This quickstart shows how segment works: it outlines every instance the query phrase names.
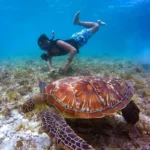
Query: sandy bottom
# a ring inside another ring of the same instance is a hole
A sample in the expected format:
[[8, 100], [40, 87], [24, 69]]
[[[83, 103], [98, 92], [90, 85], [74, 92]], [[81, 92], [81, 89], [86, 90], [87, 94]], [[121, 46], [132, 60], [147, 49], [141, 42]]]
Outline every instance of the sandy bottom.
[[[45, 63], [37, 59], [27, 59], [23, 60], [19, 58], [0, 61], [0, 150], [46, 150], [50, 149], [51, 141], [47, 134], [43, 133], [40, 127], [41, 121], [37, 118], [37, 114], [39, 111], [39, 107], [32, 112], [27, 114], [22, 113], [20, 109], [21, 105], [29, 98], [39, 93], [39, 86], [38, 88], [39, 79], [46, 82], [51, 82], [64, 77], [71, 76], [86, 76], [90, 75], [103, 77], [108, 76], [112, 77], [119, 78], [130, 81], [134, 83], [135, 93], [132, 99], [138, 106], [140, 108], [141, 114], [145, 115], [149, 121], [150, 117], [150, 64], [137, 64], [131, 61], [127, 60], [115, 59], [111, 60], [107, 58], [75, 58], [70, 67], [67, 74], [60, 74], [56, 72], [55, 74], [50, 74]], [[150, 132], [149, 125], [146, 129], [137, 125], [138, 134], [130, 136], [129, 128], [127, 124], [122, 117], [121, 113], [119, 112], [113, 116], [107, 117], [101, 119], [87, 120], [86, 122], [81, 120], [80, 121], [76, 120], [67, 120], [68, 124], [72, 127], [77, 134], [90, 144], [97, 150], [133, 150], [137, 149], [142, 150], [150, 150]], [[53, 65], [56, 70], [64, 64], [65, 60], [63, 59], [54, 59], [54, 64]], [[41, 106], [40, 109], [45, 109], [45, 106]]]

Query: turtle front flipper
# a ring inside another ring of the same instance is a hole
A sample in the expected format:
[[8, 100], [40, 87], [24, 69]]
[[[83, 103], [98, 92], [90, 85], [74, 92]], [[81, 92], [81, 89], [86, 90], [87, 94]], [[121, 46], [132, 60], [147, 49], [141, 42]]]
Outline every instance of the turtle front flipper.
[[56, 144], [57, 147], [62, 148], [66, 150], [95, 150], [91, 147], [93, 146], [88, 145], [85, 141], [75, 134], [75, 133], [69, 126], [66, 122], [60, 115], [53, 113], [49, 111], [43, 111], [40, 116], [41, 116], [42, 122], [42, 127], [45, 132], [49, 135], [52, 140], [53, 143]]

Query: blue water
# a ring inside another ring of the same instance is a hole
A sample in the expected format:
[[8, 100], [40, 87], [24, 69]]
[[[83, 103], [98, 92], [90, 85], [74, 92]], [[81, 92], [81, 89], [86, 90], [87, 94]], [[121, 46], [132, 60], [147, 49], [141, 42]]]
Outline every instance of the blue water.
[[81, 20], [86, 21], [97, 21], [97, 19], [100, 19], [109, 25], [106, 27], [101, 27], [100, 29], [80, 51], [79, 55], [84, 56], [99, 56], [103, 55], [115, 57], [117, 56], [121, 58], [123, 57], [130, 58], [145, 62], [150, 62], [150, 0], [29, 0], [0, 0], [0, 19], [1, 17], [0, 26], [0, 58], [20, 56], [40, 57], [42, 52], [37, 45], [37, 39], [41, 33], [45, 33], [49, 36], [51, 36], [51, 31], [54, 30], [56, 35], [55, 38], [59, 38], [66, 39], [70, 37], [74, 32], [80, 31], [82, 27], [75, 26], [72, 24], [73, 18], [75, 13], [79, 10], [81, 11]]

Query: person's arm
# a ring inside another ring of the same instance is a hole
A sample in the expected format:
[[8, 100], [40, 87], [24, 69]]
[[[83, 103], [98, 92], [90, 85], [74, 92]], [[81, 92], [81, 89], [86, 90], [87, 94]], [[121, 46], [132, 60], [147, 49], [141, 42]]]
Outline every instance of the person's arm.
[[52, 70], [52, 59], [53, 58], [49, 57], [46, 62], [50, 71]]
[[75, 55], [77, 51], [74, 47], [67, 43], [61, 40], [58, 40], [57, 42], [58, 46], [64, 48], [69, 54], [69, 56], [65, 64], [62, 68], [62, 69], [65, 73], [69, 67], [69, 66]]
[[47, 54], [48, 58], [47, 63], [48, 67], [50, 71], [50, 72], [54, 73], [55, 71], [56, 70], [52, 68], [52, 57], [49, 53], [48, 51]]
[[52, 57], [47, 53], [48, 54], [45, 53], [41, 55], [41, 58], [46, 61], [48, 67], [50, 71], [50, 72], [54, 72], [54, 69], [52, 69]]

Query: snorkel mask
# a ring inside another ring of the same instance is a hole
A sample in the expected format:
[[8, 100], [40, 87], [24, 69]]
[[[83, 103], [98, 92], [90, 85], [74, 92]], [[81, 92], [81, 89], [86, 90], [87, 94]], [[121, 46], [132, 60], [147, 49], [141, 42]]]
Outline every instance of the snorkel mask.
[[53, 30], [52, 33], [52, 38], [50, 39], [44, 34], [41, 35], [38, 39], [38, 44], [42, 50], [46, 50], [46, 51], [51, 49], [53, 42], [54, 37], [55, 35]]

